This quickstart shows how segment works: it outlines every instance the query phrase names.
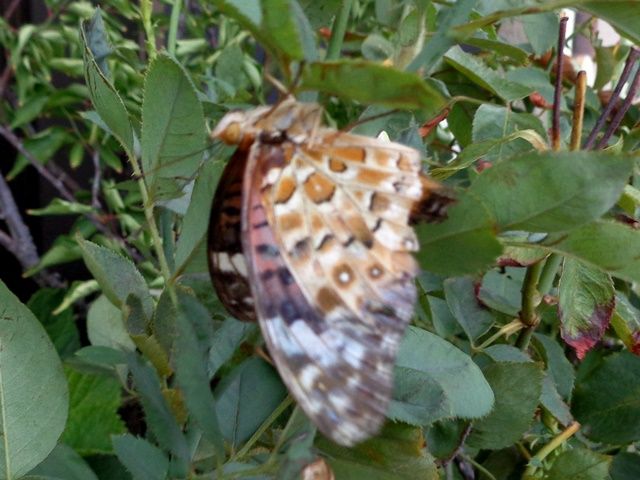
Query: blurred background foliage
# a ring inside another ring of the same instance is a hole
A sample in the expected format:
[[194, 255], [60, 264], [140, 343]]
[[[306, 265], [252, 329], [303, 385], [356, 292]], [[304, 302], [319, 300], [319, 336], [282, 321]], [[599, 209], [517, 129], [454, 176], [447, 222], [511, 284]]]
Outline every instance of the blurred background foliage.
[[[0, 31], [0, 146], [3, 152], [0, 181], [2, 268], [4, 318], [20, 319], [0, 325], [0, 404], [4, 441], [0, 478], [93, 479], [236, 478], [343, 478], [636, 479], [640, 473], [640, 315], [636, 167], [640, 112], [633, 100], [638, 81], [640, 1], [325, 0], [103, 2], [97, 14], [94, 2], [4, 0]], [[381, 132], [422, 152], [429, 173], [457, 192], [458, 202], [442, 225], [420, 225], [420, 302], [396, 365], [396, 388], [387, 426], [379, 436], [353, 449], [340, 448], [318, 435], [293, 402], [265, 355], [257, 327], [237, 322], [222, 309], [209, 283], [205, 256], [207, 221], [216, 182], [232, 149], [208, 142], [205, 134], [229, 109], [276, 102], [280, 95], [267, 75], [278, 79], [302, 100], [322, 102], [328, 124], [373, 136]], [[559, 9], [576, 19], [565, 40], [562, 82], [556, 82]], [[611, 42], [598, 19], [606, 20], [620, 36]], [[588, 86], [581, 97], [577, 71], [585, 67]], [[588, 138], [604, 111], [605, 128], [592, 140]], [[555, 104], [560, 128], [551, 128]], [[574, 115], [583, 99], [582, 124]], [[577, 126], [581, 142], [570, 139]]]

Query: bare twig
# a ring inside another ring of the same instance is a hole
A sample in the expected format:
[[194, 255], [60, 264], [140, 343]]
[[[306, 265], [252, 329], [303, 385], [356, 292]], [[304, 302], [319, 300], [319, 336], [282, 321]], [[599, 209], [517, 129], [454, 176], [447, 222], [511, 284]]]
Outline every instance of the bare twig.
[[562, 17], [560, 21], [557, 46], [556, 75], [554, 94], [551, 136], [552, 138], [552, 148], [556, 151], [560, 149], [560, 108], [562, 89], [564, 58], [563, 53], [566, 35], [566, 25], [569, 17]]
[[[0, 244], [15, 256], [25, 271], [37, 264], [40, 260], [36, 247], [30, 232], [21, 215], [11, 191], [3, 176], [0, 174], [0, 213], [9, 230], [9, 234], [0, 230]], [[44, 286], [59, 287], [63, 285], [59, 278], [55, 275], [44, 270], [39, 272], [34, 278], [37, 283]]]
[[92, 182], [92, 206], [97, 209], [101, 209], [101, 205], [99, 199], [101, 175], [100, 157], [99, 150], [95, 149], [92, 154], [92, 159], [94, 167], [94, 174]]
[[633, 67], [640, 56], [640, 49], [632, 48], [626, 60], [623, 71], [605, 108], [597, 120], [595, 125], [587, 138], [583, 149], [588, 150], [593, 147], [597, 135], [602, 129], [607, 119], [613, 110], [618, 101], [622, 89], [631, 73]]
[[640, 87], [640, 67], [639, 67], [634, 77], [626, 97], [622, 105], [621, 105], [606, 131], [596, 146], [596, 149], [600, 149], [604, 148], [615, 131], [619, 126], [630, 107]]
[[573, 114], [570, 146], [570, 150], [574, 151], [580, 148], [583, 123], [585, 101], [586, 89], [586, 72], [583, 70], [577, 74]]
[[23, 143], [20, 138], [17, 137], [14, 132], [4, 125], [0, 125], [0, 133], [15, 149], [21, 153], [38, 172], [45, 179], [56, 189], [63, 198], [69, 201], [75, 201], [73, 194], [69, 191], [60, 178], [55, 176], [37, 159], [33, 155], [30, 151], [25, 148]]
[[464, 447], [465, 442], [472, 430], [473, 423], [470, 421], [460, 435], [457, 444], [456, 448], [446, 457], [436, 462], [439, 466], [444, 467], [455, 459], [459, 455], [460, 455]]
[[13, 0], [9, 6], [8, 6], [3, 15], [3, 18], [8, 21], [11, 17], [17, 8], [20, 3], [21, 0]]

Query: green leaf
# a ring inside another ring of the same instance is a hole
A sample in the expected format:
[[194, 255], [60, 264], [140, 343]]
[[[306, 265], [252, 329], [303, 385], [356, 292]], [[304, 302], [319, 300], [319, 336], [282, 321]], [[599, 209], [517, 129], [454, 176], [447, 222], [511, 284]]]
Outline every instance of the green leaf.
[[640, 356], [640, 312], [630, 303], [628, 299], [620, 294], [616, 294], [616, 308], [612, 318], [611, 323], [617, 335], [631, 352]]
[[559, 298], [558, 311], [561, 324], [561, 333], [564, 340], [575, 349], [579, 360], [601, 339], [609, 325], [615, 305], [615, 292], [613, 282], [610, 276], [600, 270], [573, 259], [565, 259], [559, 283]]
[[472, 55], [466, 53], [457, 46], [450, 49], [445, 56], [445, 61], [471, 80], [474, 83], [488, 90], [501, 98], [507, 102], [521, 99], [534, 91], [529, 87], [513, 82], [502, 77], [495, 71], [491, 69], [478, 59]]
[[20, 127], [30, 122], [39, 116], [50, 98], [49, 94], [41, 94], [30, 96], [23, 105], [16, 109], [10, 126], [9, 128], [14, 131]]
[[424, 269], [433, 273], [450, 276], [458, 276], [477, 273], [492, 264], [502, 251], [502, 247], [495, 235], [494, 220], [480, 199], [467, 190], [449, 211], [447, 220], [441, 223], [421, 223], [416, 228], [416, 232], [420, 241], [420, 249], [416, 256]]
[[42, 288], [35, 293], [28, 301], [27, 306], [38, 319], [43, 326], [61, 358], [65, 359], [71, 355], [80, 348], [80, 337], [74, 321], [73, 313], [69, 308], [57, 315], [52, 312], [60, 302], [64, 296], [65, 291], [61, 289], [46, 288]]
[[290, 59], [299, 60], [303, 58], [303, 50], [299, 31], [296, 24], [291, 0], [216, 0], [216, 5], [222, 13], [235, 19], [241, 26], [250, 31], [258, 42], [273, 53], [283, 63], [288, 63]]
[[439, 478], [433, 459], [426, 449], [423, 434], [421, 429], [399, 423], [395, 424], [388, 423], [379, 435], [352, 448], [341, 447], [320, 436], [315, 444], [327, 458], [336, 479], [400, 480], [414, 480], [418, 478], [426, 480], [435, 480]]
[[391, 403], [388, 413], [389, 418], [417, 425], [426, 425], [442, 418], [477, 418], [487, 414], [493, 405], [493, 394], [489, 385], [471, 358], [448, 342], [433, 334], [415, 327], [409, 327], [402, 343], [396, 360], [394, 398]]
[[558, 391], [551, 376], [547, 373], [543, 380], [541, 397], [540, 402], [563, 426], [569, 426], [573, 420], [569, 407], [563, 400]]
[[66, 422], [68, 407], [68, 390], [60, 360], [44, 329], [35, 317], [7, 288], [0, 280], [0, 384], [0, 438], [0, 480], [19, 478], [39, 463], [53, 450]]
[[244, 361], [223, 378], [215, 390], [216, 398], [216, 411], [222, 433], [226, 439], [237, 446], [248, 439], [283, 400], [287, 392], [276, 371], [264, 361], [255, 357]]
[[193, 254], [199, 244], [204, 241], [209, 228], [209, 223], [202, 220], [209, 218], [212, 200], [223, 168], [222, 162], [217, 161], [209, 161], [203, 165], [195, 182], [189, 206], [183, 219], [181, 233], [177, 242], [175, 258], [176, 272], [181, 272]]
[[[200, 428], [205, 438], [214, 445], [219, 458], [224, 458], [224, 446], [219, 424], [215, 415], [216, 405], [209, 384], [209, 377], [206, 368], [206, 361], [205, 349], [209, 344], [199, 330], [199, 322], [210, 327], [211, 319], [207, 309], [193, 297], [182, 294], [179, 297], [178, 311], [176, 317], [176, 333], [174, 345], [174, 359], [177, 382], [183, 394], [187, 409], [193, 420]], [[206, 342], [199, 341], [203, 336]]]
[[300, 60], [304, 58], [300, 31], [299, 31], [293, 9], [292, 0], [262, 0], [262, 29], [267, 32], [276, 47], [283, 52], [291, 59]]
[[316, 30], [324, 26], [329, 26], [332, 20], [339, 10], [341, 5], [341, 0], [326, 0], [322, 2], [319, 2], [315, 0], [300, 0], [298, 3], [300, 4], [313, 29]]
[[75, 202], [71, 202], [58, 198], [54, 198], [48, 206], [38, 209], [28, 209], [28, 214], [35, 216], [58, 215], [90, 214], [94, 212], [94, 208], [91, 206]]
[[557, 390], [564, 399], [568, 399], [571, 395], [573, 389], [575, 378], [575, 374], [573, 366], [566, 357], [563, 349], [557, 341], [543, 334], [536, 333], [533, 338], [533, 344], [545, 362], [548, 374], [552, 377]]
[[71, 262], [81, 258], [81, 251], [76, 241], [67, 235], [61, 235], [55, 239], [50, 249], [40, 258], [40, 262], [25, 272], [24, 276], [29, 277], [46, 268], [53, 266]]
[[206, 144], [205, 120], [203, 110], [194, 86], [184, 68], [174, 59], [165, 53], [161, 53], [150, 64], [145, 80], [142, 113], [142, 131], [141, 135], [142, 165], [152, 189], [157, 176], [166, 177], [192, 177], [200, 164]]
[[640, 477], [640, 454], [628, 452], [621, 452], [614, 456], [609, 473], [611, 476], [611, 480], [635, 480]]
[[622, 35], [626, 37], [636, 44], [640, 44], [640, 33], [637, 28], [640, 23], [640, 6], [637, 1], [631, 0], [610, 0], [606, 1], [596, 1], [583, 3], [580, 8], [585, 10], [597, 17], [606, 21], [612, 25]]
[[117, 307], [122, 307], [129, 295], [134, 295], [141, 300], [147, 317], [150, 317], [153, 310], [153, 302], [144, 279], [132, 262], [119, 254], [77, 236], [76, 240], [81, 248], [83, 258], [87, 267], [99, 284], [106, 297]]
[[108, 56], [114, 51], [109, 41], [104, 22], [102, 18], [102, 10], [97, 6], [91, 19], [85, 26], [84, 31], [86, 38], [86, 43], [90, 50], [98, 66], [105, 77], [110, 78], [110, 73], [107, 61]]
[[444, 285], [445, 297], [450, 310], [457, 321], [462, 327], [472, 344], [476, 339], [488, 331], [495, 321], [494, 317], [490, 311], [480, 303], [476, 295], [476, 287], [472, 277], [458, 277], [445, 280]]
[[135, 353], [129, 353], [128, 358], [128, 363], [133, 379], [134, 384], [139, 395], [145, 414], [146, 424], [159, 444], [172, 453], [175, 467], [179, 471], [178, 476], [186, 477], [186, 472], [188, 468], [189, 448], [184, 433], [170, 409], [160, 387], [160, 380], [156, 372]]
[[110, 453], [112, 449], [110, 435], [123, 433], [126, 427], [116, 412], [121, 404], [121, 384], [113, 378], [108, 376], [84, 374], [68, 368], [66, 370], [69, 385], [70, 399], [70, 406], [68, 422], [61, 440], [82, 454], [99, 453]]
[[359, 60], [340, 60], [328, 62], [316, 62], [306, 65], [303, 70], [301, 90], [315, 90], [325, 93], [343, 97], [366, 104], [378, 104], [396, 108], [417, 109], [423, 110], [426, 116], [434, 115], [444, 108], [446, 104], [445, 99], [440, 92], [424, 81], [417, 75], [389, 68], [376, 63]]
[[452, 27], [459, 25], [466, 21], [477, 3], [477, 0], [460, 0], [440, 10], [437, 20], [437, 31], [425, 45], [418, 55], [412, 61], [406, 70], [413, 71], [424, 70], [426, 75], [430, 72], [437, 61], [441, 59], [444, 54], [450, 47], [457, 42], [451, 31]]
[[472, 132], [473, 142], [482, 142], [490, 140], [498, 141], [495, 148], [481, 154], [485, 160], [491, 162], [503, 158], [508, 158], [520, 153], [532, 150], [532, 143], [524, 137], [520, 138], [512, 136], [517, 132], [525, 130], [534, 130], [546, 143], [547, 135], [544, 127], [538, 118], [528, 113], [515, 113], [503, 106], [484, 104], [477, 109], [473, 119]]
[[617, 201], [630, 174], [633, 162], [630, 158], [590, 152], [525, 153], [515, 158], [503, 161], [484, 171], [468, 190], [479, 198], [490, 209], [500, 230], [522, 230], [534, 232], [564, 231], [596, 219], [609, 210]]
[[85, 72], [85, 79], [93, 105], [102, 120], [127, 152], [130, 157], [134, 157], [134, 133], [128, 113], [120, 96], [98, 65], [89, 46], [87, 38], [90, 34], [87, 30], [87, 24], [83, 23], [80, 30], [84, 48], [83, 53]]
[[559, 20], [558, 14], [552, 11], [533, 15], [525, 15], [517, 19], [522, 22], [522, 25], [533, 51], [536, 55], [540, 56], [552, 49], [557, 41]]
[[59, 444], [53, 450], [46, 459], [30, 472], [30, 475], [37, 476], [38, 479], [53, 480], [97, 480], [99, 479], [82, 457], [70, 447], [63, 444]]
[[102, 294], [90, 305], [87, 315], [87, 335], [92, 345], [97, 346], [104, 346], [125, 351], [134, 351], [136, 347], [129, 335], [126, 329], [123, 319], [122, 311], [116, 307]]
[[207, 366], [210, 377], [213, 377], [220, 367], [229, 360], [240, 345], [245, 339], [249, 332], [255, 331], [255, 326], [247, 322], [241, 322], [230, 317], [222, 323], [219, 329], [215, 332], [209, 352], [209, 357], [207, 361]]
[[582, 431], [590, 438], [596, 441], [618, 445], [626, 443], [640, 439], [640, 359], [628, 352], [620, 352], [607, 357], [598, 365], [580, 382], [576, 386], [572, 406], [572, 410], [576, 418], [583, 426]]
[[578, 448], [562, 452], [555, 460], [544, 480], [564, 480], [568, 479], [577, 480], [607, 480], [609, 467], [611, 460], [610, 456], [604, 455], [582, 448]]
[[501, 272], [492, 269], [483, 276], [481, 286], [477, 293], [478, 300], [483, 304], [493, 309], [512, 317], [517, 317], [521, 308], [522, 300], [521, 288], [524, 278], [525, 270], [520, 268], [515, 268], [503, 267]]
[[132, 475], [134, 480], [166, 480], [168, 472], [169, 461], [165, 454], [159, 449], [142, 438], [135, 437], [129, 434], [112, 437], [114, 450], [118, 458]]
[[598, 221], [583, 226], [561, 236], [551, 237], [543, 243], [537, 246], [553, 252], [572, 257], [603, 270], [616, 277], [631, 281], [640, 281], [640, 263], [636, 261], [640, 256], [640, 231], [620, 223], [609, 221]]
[[547, 149], [546, 141], [537, 131], [530, 129], [516, 131], [502, 138], [485, 140], [468, 145], [464, 149], [456, 158], [445, 166], [441, 167], [437, 167], [430, 170], [430, 176], [435, 179], [446, 179], [459, 171], [467, 168], [472, 165], [480, 158], [485, 159], [499, 148], [515, 140], [521, 139], [525, 140], [538, 150], [542, 151]]
[[531, 425], [542, 391], [543, 372], [539, 365], [531, 362], [523, 363], [498, 362], [487, 365], [483, 372], [495, 395], [495, 406], [489, 415], [475, 422], [473, 430], [467, 441], [468, 445], [475, 448], [490, 449], [498, 449], [506, 447], [517, 441]]

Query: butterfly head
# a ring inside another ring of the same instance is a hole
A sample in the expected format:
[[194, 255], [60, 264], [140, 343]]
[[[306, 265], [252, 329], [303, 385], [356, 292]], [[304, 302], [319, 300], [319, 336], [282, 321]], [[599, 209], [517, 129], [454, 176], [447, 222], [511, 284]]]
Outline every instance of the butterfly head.
[[246, 128], [248, 121], [246, 112], [240, 111], [233, 111], [226, 114], [220, 121], [212, 132], [211, 134], [211, 138], [218, 139], [227, 144], [233, 145], [234, 144], [238, 145], [242, 143], [246, 134]]

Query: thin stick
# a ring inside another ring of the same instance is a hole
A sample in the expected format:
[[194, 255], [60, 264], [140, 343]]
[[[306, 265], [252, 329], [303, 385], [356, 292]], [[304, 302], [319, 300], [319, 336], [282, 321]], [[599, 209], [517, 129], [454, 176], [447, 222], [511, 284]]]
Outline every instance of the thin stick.
[[574, 151], [580, 148], [584, 114], [586, 87], [586, 71], [580, 71], [577, 76], [575, 94], [572, 126], [570, 146], [570, 150]]
[[337, 15], [332, 26], [331, 36], [327, 50], [325, 60], [334, 60], [339, 58], [344, 38], [353, 0], [343, 0], [341, 9]]
[[523, 480], [529, 480], [535, 478], [535, 473], [536, 467], [533, 465], [540, 465], [543, 460], [553, 451], [569, 439], [579, 430], [581, 425], [577, 422], [574, 421], [563, 431], [555, 437], [535, 454], [529, 464], [523, 476]]
[[537, 289], [538, 283], [543, 266], [543, 262], [540, 261], [527, 268], [522, 288], [522, 307], [520, 313], [520, 319], [525, 327], [520, 333], [516, 342], [516, 346], [524, 351], [528, 348], [531, 337], [538, 324], [539, 320], [536, 310], [540, 302], [540, 295]]
[[21, 153], [38, 172], [41, 175], [67, 200], [73, 202], [75, 201], [73, 194], [68, 190], [60, 178], [55, 177], [48, 169], [25, 148], [21, 140], [9, 129], [3, 125], [0, 125], [0, 133], [15, 149]]
[[554, 151], [558, 151], [560, 148], [560, 107], [562, 90], [564, 59], [563, 53], [566, 35], [566, 25], [569, 17], [562, 17], [560, 21], [557, 46], [556, 77], [554, 92], [554, 99], [552, 117], [552, 127], [551, 131], [552, 143], [552, 147]]
[[94, 168], [94, 174], [92, 182], [92, 186], [91, 190], [92, 194], [92, 207], [98, 209], [101, 207], [99, 197], [101, 176], [100, 155], [98, 149], [95, 149], [92, 154], [92, 160]]
[[640, 49], [632, 48], [626, 60], [625, 65], [608, 103], [597, 120], [584, 145], [583, 149], [588, 150], [592, 148], [597, 135], [602, 129], [607, 119], [611, 113], [618, 100], [623, 87], [631, 73], [633, 65], [634, 65], [640, 56]]
[[606, 131], [596, 146], [596, 149], [601, 149], [607, 146], [608, 141], [622, 121], [625, 115], [631, 106], [640, 86], [640, 68], [638, 68], [632, 82], [627, 95], [622, 105], [617, 112]]

